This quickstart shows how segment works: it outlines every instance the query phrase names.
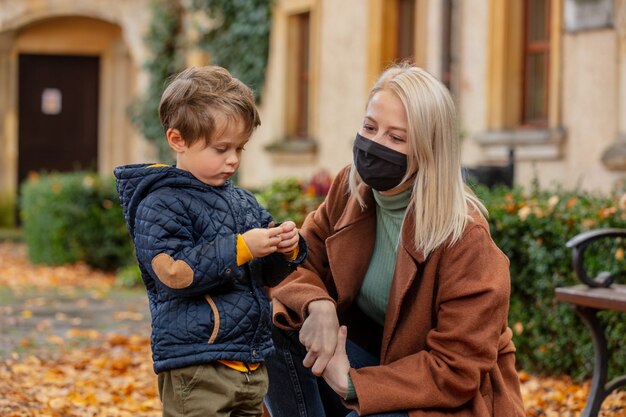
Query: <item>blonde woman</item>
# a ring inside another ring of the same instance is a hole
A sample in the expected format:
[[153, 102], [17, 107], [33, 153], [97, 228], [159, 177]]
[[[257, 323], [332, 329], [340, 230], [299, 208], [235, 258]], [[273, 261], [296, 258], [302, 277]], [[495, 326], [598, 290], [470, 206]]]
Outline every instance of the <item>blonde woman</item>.
[[274, 337], [277, 353], [268, 359], [270, 386], [265, 404], [273, 417], [316, 416], [515, 416], [524, 416], [510, 330], [507, 323], [510, 291], [508, 260], [491, 239], [484, 206], [464, 184], [461, 173], [460, 148], [454, 105], [446, 88], [426, 71], [408, 64], [398, 64], [385, 71], [371, 91], [361, 127], [355, 139], [353, 163], [338, 174], [324, 203], [306, 219], [301, 231], [309, 246], [308, 260], [271, 292], [274, 310]]

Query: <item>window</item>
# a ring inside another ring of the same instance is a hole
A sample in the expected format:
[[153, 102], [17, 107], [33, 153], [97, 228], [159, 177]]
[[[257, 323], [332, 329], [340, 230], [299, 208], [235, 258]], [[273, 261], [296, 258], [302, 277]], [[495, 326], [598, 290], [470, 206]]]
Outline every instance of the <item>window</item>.
[[508, 130], [522, 128], [546, 129], [559, 127], [560, 121], [560, 102], [557, 81], [560, 77], [561, 66], [558, 51], [561, 40], [561, 30], [562, 12], [560, 0], [524, 0], [517, 2], [508, 2], [493, 1], [490, 19], [491, 26], [490, 43], [488, 123], [488, 130]]
[[288, 32], [289, 36], [288, 53], [289, 58], [287, 78], [287, 135], [293, 139], [310, 139], [309, 113], [310, 109], [310, 13], [306, 12], [290, 16], [288, 22]]
[[563, 0], [537, 0], [499, 1], [493, 0], [490, 4], [489, 64], [487, 77], [488, 85], [486, 131], [475, 135], [475, 139], [493, 159], [504, 157], [506, 148], [516, 147], [516, 159], [551, 160], [562, 158], [566, 132], [561, 126], [561, 96], [560, 92], [561, 64], [559, 48], [561, 48], [563, 11]]
[[382, 71], [390, 65], [398, 61], [407, 60], [423, 66], [425, 53], [424, 46], [418, 39], [425, 39], [425, 31], [426, 7], [429, 2], [414, 0], [369, 0], [369, 14], [370, 18], [368, 24], [369, 45], [368, 52], [368, 89]]
[[276, 2], [273, 14], [272, 30], [275, 34], [272, 54], [279, 66], [276, 70], [276, 88], [273, 95], [279, 104], [277, 123], [273, 128], [275, 137], [265, 148], [273, 154], [297, 154], [312, 156], [317, 152], [318, 116], [317, 109], [319, 62], [319, 45], [316, 41], [319, 37], [319, 15], [318, 0], [281, 0]]
[[550, 0], [525, 0], [524, 11], [525, 19], [524, 24], [523, 73], [522, 78], [523, 82], [522, 107], [522, 125], [547, 126], [548, 121], [549, 85], [550, 37]]
[[397, 6], [397, 31], [395, 35], [397, 39], [395, 51], [395, 60], [397, 61], [405, 59], [414, 60], [415, 52], [415, 0], [399, 0]]

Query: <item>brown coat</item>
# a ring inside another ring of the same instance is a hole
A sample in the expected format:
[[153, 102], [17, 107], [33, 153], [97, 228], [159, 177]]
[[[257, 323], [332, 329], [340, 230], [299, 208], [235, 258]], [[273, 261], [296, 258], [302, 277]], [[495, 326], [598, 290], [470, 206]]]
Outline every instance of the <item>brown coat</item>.
[[[473, 218], [458, 242], [451, 247], [443, 244], [426, 259], [414, 249], [412, 234], [414, 224], [409, 216], [405, 222], [385, 320], [379, 366], [349, 370], [359, 401], [347, 404], [362, 415], [397, 410], [410, 410], [409, 417], [428, 416], [524, 416], [518, 377], [516, 372], [511, 330], [507, 326], [510, 290], [508, 260], [491, 239], [487, 222], [479, 213], [473, 212]], [[287, 328], [299, 328], [306, 315], [307, 304], [314, 300], [331, 299], [336, 302], [340, 319], [358, 295], [374, 245], [376, 223], [375, 204], [371, 192], [364, 186], [362, 190], [368, 209], [362, 211], [357, 201], [348, 194], [347, 177], [349, 169], [345, 169], [336, 178], [325, 202], [307, 218], [301, 230], [309, 247], [308, 261], [272, 292], [275, 324]], [[348, 328], [348, 337], [357, 336]]]

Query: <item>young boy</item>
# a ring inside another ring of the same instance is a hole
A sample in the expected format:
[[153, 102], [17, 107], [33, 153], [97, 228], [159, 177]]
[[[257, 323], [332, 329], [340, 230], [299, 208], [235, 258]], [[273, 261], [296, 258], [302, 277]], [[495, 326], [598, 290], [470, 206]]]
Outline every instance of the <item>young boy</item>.
[[117, 186], [127, 226], [135, 245], [136, 254], [147, 291], [152, 319], [151, 347], [164, 416], [201, 415], [214, 416], [261, 415], [263, 398], [268, 388], [267, 372], [262, 362], [272, 350], [270, 304], [263, 286], [274, 286], [293, 271], [306, 257], [306, 246], [293, 222], [274, 225], [271, 216], [260, 206], [251, 193], [234, 186], [230, 180], [239, 167], [242, 152], [253, 131], [260, 123], [251, 90], [224, 69], [216, 66], [187, 69], [174, 78], [162, 95], [159, 112], [168, 143], [176, 155], [176, 166], [137, 164], [115, 168]]

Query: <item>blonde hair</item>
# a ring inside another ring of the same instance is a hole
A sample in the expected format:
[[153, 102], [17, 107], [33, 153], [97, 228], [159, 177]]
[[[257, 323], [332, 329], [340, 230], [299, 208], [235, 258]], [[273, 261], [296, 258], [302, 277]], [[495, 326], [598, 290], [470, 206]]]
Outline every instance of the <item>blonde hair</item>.
[[[405, 216], [412, 215], [415, 220], [415, 228], [414, 241], [416, 249], [422, 251], [426, 257], [434, 250], [449, 239], [449, 245], [454, 244], [461, 236], [470, 218], [468, 206], [470, 206], [487, 214], [485, 207], [463, 181], [461, 167], [461, 147], [454, 104], [446, 87], [434, 77], [421, 68], [405, 63], [401, 63], [388, 68], [380, 77], [370, 92], [368, 103], [376, 93], [383, 90], [392, 92], [401, 100], [407, 116], [407, 135], [408, 139], [407, 172], [402, 182], [413, 181], [412, 196]], [[349, 181], [350, 192], [364, 208], [364, 200], [357, 191], [358, 184], [362, 182], [353, 161]]]
[[242, 121], [245, 135], [250, 136], [256, 127], [260, 125], [260, 118], [256, 107], [253, 93], [251, 89], [233, 76], [224, 68], [217, 66], [190, 67], [174, 77], [167, 86], [162, 95], [159, 107], [159, 115], [161, 123], [165, 132], [170, 128], [178, 129], [185, 142], [189, 146], [202, 138], [208, 146], [212, 139], [220, 134], [217, 130], [215, 113], [219, 112], [231, 121], [235, 120]]

